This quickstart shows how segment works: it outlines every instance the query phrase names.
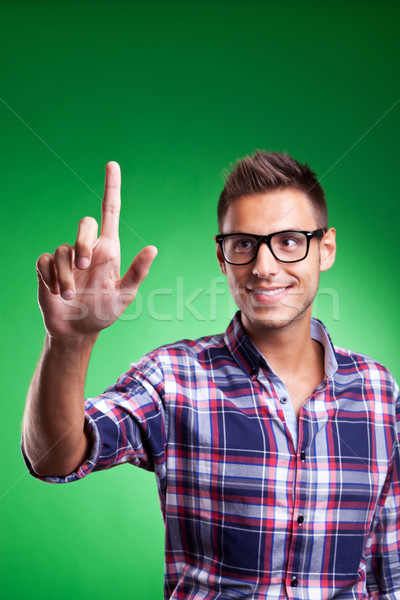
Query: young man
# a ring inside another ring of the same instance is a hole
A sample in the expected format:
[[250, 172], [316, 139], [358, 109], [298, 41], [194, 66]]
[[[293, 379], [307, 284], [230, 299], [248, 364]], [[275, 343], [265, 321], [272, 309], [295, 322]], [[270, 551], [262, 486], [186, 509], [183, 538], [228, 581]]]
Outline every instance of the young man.
[[[51, 482], [75, 481], [93, 471], [128, 462], [155, 471], [166, 528], [165, 575], [165, 598], [190, 600], [267, 599], [400, 599], [400, 472], [398, 388], [391, 374], [372, 359], [333, 347], [325, 327], [310, 315], [321, 271], [331, 268], [335, 257], [335, 230], [328, 227], [324, 194], [312, 171], [286, 155], [259, 152], [238, 162], [226, 182], [218, 207], [220, 235], [216, 236], [217, 258], [239, 310], [224, 334], [172, 344], [153, 351], [136, 364], [99, 398], [83, 401], [83, 389], [90, 352], [101, 329], [111, 324], [133, 299], [156, 253], [153, 247], [143, 249], [120, 280], [118, 227], [120, 174], [115, 162], [107, 165], [100, 238], [93, 218], [81, 221], [75, 246], [60, 245], [54, 255], [44, 254], [38, 259], [39, 299], [47, 332], [45, 347], [29, 391], [23, 429], [24, 451], [31, 473]], [[106, 291], [101, 320], [97, 319], [91, 289]], [[88, 308], [83, 319], [75, 319], [73, 298]]]

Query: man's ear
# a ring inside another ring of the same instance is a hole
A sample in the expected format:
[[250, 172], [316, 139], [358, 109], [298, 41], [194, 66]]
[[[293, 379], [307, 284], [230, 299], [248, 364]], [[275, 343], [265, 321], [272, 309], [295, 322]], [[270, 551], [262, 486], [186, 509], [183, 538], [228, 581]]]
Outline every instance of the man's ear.
[[220, 245], [216, 242], [216, 253], [221, 272], [225, 275], [227, 274], [226, 271], [226, 264], [224, 259], [222, 253]]
[[331, 268], [334, 263], [336, 254], [336, 230], [330, 227], [320, 242], [320, 271], [326, 271]]

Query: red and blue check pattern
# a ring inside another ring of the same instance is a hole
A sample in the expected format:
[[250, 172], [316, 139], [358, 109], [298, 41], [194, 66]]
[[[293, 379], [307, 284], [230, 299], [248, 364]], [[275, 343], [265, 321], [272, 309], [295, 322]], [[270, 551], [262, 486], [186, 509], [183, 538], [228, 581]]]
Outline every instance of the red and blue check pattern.
[[187, 600], [276, 599], [323, 600], [332, 598], [344, 600], [369, 598], [400, 600], [400, 470], [398, 389], [391, 373], [370, 358], [333, 347], [323, 324], [313, 319], [311, 334], [324, 344], [327, 377], [302, 407], [298, 425], [298, 442], [295, 448], [277, 392], [277, 378], [242, 329], [239, 312], [223, 335], [179, 342], [156, 350], [137, 363], [100, 397], [86, 401], [87, 423], [93, 437], [93, 449], [89, 460], [67, 478], [43, 478], [53, 483], [80, 479], [91, 472], [127, 462], [156, 472], [166, 531], [165, 598]]

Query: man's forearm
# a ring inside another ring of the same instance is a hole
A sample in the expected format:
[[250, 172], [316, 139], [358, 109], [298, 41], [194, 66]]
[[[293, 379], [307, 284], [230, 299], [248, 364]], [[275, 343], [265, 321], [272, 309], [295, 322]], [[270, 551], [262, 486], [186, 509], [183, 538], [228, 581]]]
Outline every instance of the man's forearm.
[[23, 426], [24, 449], [35, 472], [42, 476], [65, 476], [78, 468], [88, 454], [89, 442], [84, 430], [84, 388], [89, 360], [95, 339], [86, 339], [78, 338], [66, 341], [56, 340], [47, 336], [43, 351], [29, 388]]

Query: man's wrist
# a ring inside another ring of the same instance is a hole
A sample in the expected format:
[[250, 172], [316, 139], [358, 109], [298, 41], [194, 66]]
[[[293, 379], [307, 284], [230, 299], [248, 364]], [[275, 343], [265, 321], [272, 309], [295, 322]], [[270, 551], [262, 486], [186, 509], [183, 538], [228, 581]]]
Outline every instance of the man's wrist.
[[99, 334], [81, 335], [62, 336], [56, 337], [47, 333], [45, 340], [45, 349], [55, 353], [66, 354], [75, 354], [80, 355], [83, 353], [91, 352]]

